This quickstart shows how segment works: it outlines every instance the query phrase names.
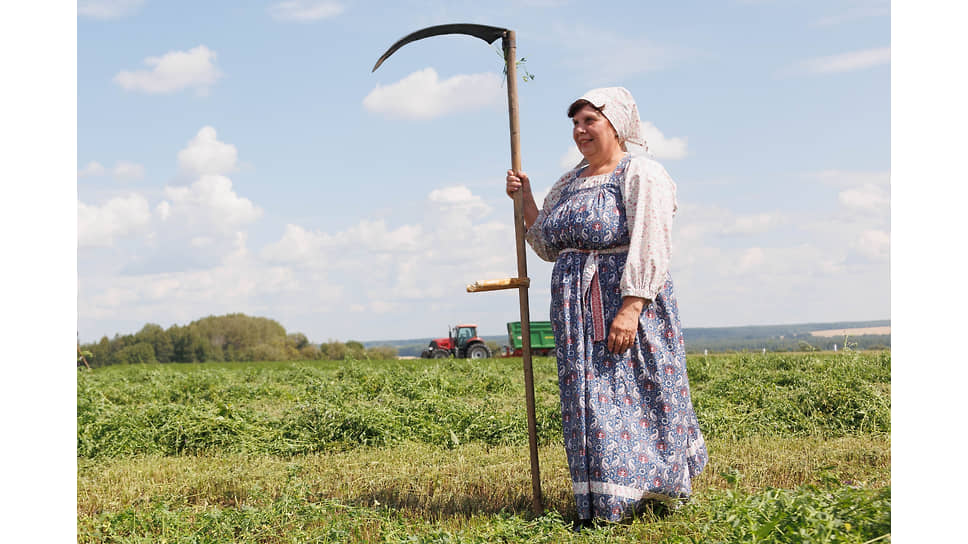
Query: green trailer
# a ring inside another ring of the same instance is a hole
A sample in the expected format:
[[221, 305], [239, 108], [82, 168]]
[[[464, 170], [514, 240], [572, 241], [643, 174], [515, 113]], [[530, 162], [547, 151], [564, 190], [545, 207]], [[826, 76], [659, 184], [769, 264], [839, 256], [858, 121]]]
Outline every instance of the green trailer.
[[[552, 325], [550, 321], [530, 321], [531, 351], [533, 355], [544, 356], [553, 354], [555, 346], [554, 337], [552, 329]], [[507, 323], [509, 345], [504, 346], [505, 350], [505, 357], [522, 356], [522, 342], [521, 321]]]

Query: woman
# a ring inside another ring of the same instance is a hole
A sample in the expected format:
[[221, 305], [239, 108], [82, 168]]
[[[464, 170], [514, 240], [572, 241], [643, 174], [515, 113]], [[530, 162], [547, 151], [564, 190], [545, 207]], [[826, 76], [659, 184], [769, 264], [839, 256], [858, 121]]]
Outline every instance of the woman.
[[648, 499], [682, 499], [691, 495], [691, 479], [700, 473], [709, 459], [690, 398], [683, 338], [669, 267], [672, 219], [676, 210], [676, 186], [664, 168], [647, 154], [636, 103], [626, 88], [594, 88], [570, 106], [568, 113], [573, 122], [573, 138], [584, 159], [556, 182], [538, 211], [526, 173], [507, 171], [506, 194], [523, 191], [526, 239], [538, 256], [553, 263], [551, 316], [555, 335], [564, 440], [579, 517], [585, 525], [594, 517], [618, 522]]

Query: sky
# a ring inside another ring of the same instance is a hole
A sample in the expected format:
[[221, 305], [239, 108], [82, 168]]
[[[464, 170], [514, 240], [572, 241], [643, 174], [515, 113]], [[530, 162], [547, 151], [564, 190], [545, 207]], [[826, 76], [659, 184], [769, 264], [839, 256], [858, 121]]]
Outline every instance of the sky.
[[[499, 47], [468, 36], [440, 36], [408, 44], [372, 73], [376, 59], [397, 39], [429, 25], [464, 22], [511, 28], [516, 31], [520, 74], [535, 76], [518, 84], [522, 161], [539, 199], [577, 158], [566, 107], [589, 88], [621, 85], [636, 97], [650, 149], [678, 184], [671, 269], [685, 328], [891, 319], [891, 4], [884, 0], [659, 2], [586, 3], [568, 0], [363, 2], [351, 0], [222, 1], [82, 0], [77, 3], [76, 85], [77, 331], [81, 343], [136, 332], [146, 323], [185, 325], [201, 317], [238, 312], [277, 320], [289, 332], [303, 332], [312, 342], [442, 337], [450, 324], [477, 323], [481, 334], [502, 334], [519, 317], [516, 291], [466, 293], [467, 283], [516, 276], [512, 206], [502, 189], [510, 159], [507, 102]], [[550, 264], [528, 252], [531, 319], [548, 320]]]

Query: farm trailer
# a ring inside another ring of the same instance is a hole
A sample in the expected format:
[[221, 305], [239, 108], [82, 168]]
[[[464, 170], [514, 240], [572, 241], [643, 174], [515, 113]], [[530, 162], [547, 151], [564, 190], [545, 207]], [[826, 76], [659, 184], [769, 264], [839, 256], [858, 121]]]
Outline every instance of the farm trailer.
[[[550, 321], [531, 321], [530, 326], [531, 348], [533, 354], [540, 356], [546, 356], [553, 353], [555, 346], [554, 337]], [[521, 321], [507, 322], [507, 327], [509, 344], [504, 346], [504, 357], [509, 357], [522, 356], [522, 342]]]

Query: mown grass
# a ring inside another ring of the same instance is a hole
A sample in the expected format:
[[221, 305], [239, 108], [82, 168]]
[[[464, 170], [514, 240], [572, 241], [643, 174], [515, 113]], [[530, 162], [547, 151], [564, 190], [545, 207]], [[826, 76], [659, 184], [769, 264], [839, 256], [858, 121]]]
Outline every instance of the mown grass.
[[573, 503], [557, 417], [557, 389], [553, 359], [534, 361], [545, 516], [532, 517], [520, 360], [281, 363], [114, 367], [78, 374], [78, 533], [80, 542], [845, 542], [889, 541], [890, 523], [890, 354], [848, 354], [692, 356], [689, 361], [694, 402], [710, 448], [710, 465], [695, 483], [694, 500], [675, 513], [658, 506], [627, 523], [572, 533]]

